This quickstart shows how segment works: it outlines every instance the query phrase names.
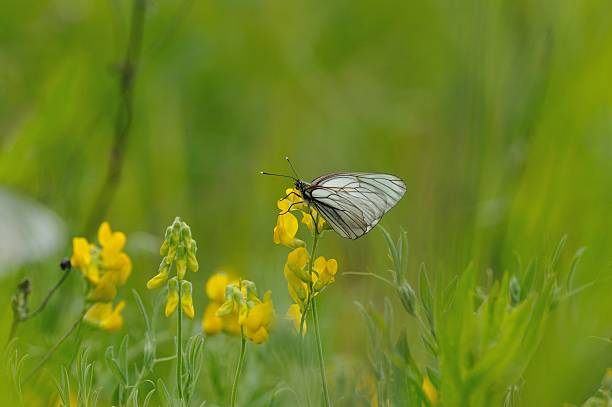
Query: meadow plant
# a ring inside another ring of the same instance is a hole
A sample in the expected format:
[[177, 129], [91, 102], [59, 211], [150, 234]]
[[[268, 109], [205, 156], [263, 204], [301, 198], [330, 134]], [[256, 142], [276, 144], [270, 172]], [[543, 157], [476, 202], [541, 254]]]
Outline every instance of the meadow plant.
[[239, 382], [244, 363], [246, 351], [246, 343], [247, 339], [256, 344], [261, 344], [267, 341], [269, 337], [269, 332], [275, 318], [275, 314], [271, 298], [271, 291], [267, 291], [261, 299], [258, 295], [256, 285], [252, 281], [240, 279], [237, 283], [232, 283], [226, 286], [225, 291], [225, 302], [219, 306], [214, 315], [221, 320], [228, 317], [233, 319], [233, 316], [237, 314], [241, 340], [240, 352], [231, 393], [230, 404], [233, 407], [236, 405]]
[[[543, 262], [534, 259], [524, 268], [518, 260], [517, 270], [503, 272], [495, 280], [491, 271], [486, 287], [480, 286], [478, 269], [471, 265], [459, 276], [443, 286], [432, 287], [425, 265], [421, 265], [418, 274], [418, 289], [414, 290], [407, 279], [407, 244], [404, 232], [395, 243], [386, 230], [381, 229], [387, 243], [392, 268], [388, 270], [390, 278], [375, 272], [375, 278], [384, 281], [396, 289], [404, 309], [415, 320], [422, 344], [427, 353], [426, 363], [420, 362], [414, 357], [409, 332], [403, 327], [398, 338], [394, 337], [395, 325], [391, 302], [386, 299], [384, 313], [379, 313], [372, 304], [356, 304], [367, 322], [369, 337], [368, 355], [372, 371], [377, 381], [377, 403], [384, 405], [420, 405], [471, 406], [516, 405], [525, 370], [541, 341], [546, 322], [558, 302], [567, 299], [586, 287], [574, 288], [571, 282], [584, 249], [578, 250], [568, 271], [564, 273], [557, 269], [560, 254], [565, 245], [565, 236], [558, 244], [550, 258]], [[350, 272], [345, 274], [369, 275], [374, 273]]]
[[[155, 289], [167, 284], [167, 299], [164, 313], [166, 317], [170, 317], [178, 309], [177, 315], [176, 336], [176, 385], [178, 402], [182, 405], [186, 403], [186, 383], [184, 379], [190, 375], [189, 371], [184, 369], [183, 338], [182, 320], [183, 313], [192, 320], [195, 314], [192, 296], [192, 283], [185, 279], [187, 269], [197, 273], [199, 267], [196, 256], [198, 246], [192, 236], [190, 227], [177, 216], [174, 221], [166, 230], [164, 240], [160, 249], [160, 255], [164, 256], [159, 267], [158, 274], [147, 282], [147, 288]], [[170, 274], [174, 271], [176, 275], [171, 278]]]
[[[273, 233], [274, 243], [294, 249], [288, 254], [283, 273], [287, 281], [289, 294], [294, 302], [287, 311], [287, 317], [293, 321], [297, 333], [303, 339], [307, 331], [306, 318], [311, 311], [315, 337], [325, 406], [331, 406], [331, 401], [328, 386], [316, 303], [316, 299], [330, 284], [334, 283], [336, 274], [338, 270], [338, 262], [334, 259], [327, 259], [323, 256], [315, 257], [318, 243], [323, 232], [329, 228], [323, 217], [318, 214], [316, 210], [305, 203], [297, 189], [291, 188], [285, 191], [286, 195], [277, 202], [277, 206], [280, 211]], [[301, 212], [302, 222], [312, 235], [312, 244], [309, 252], [304, 241], [296, 238], [299, 226], [298, 221], [293, 212]], [[303, 346], [301, 347], [303, 367]]]

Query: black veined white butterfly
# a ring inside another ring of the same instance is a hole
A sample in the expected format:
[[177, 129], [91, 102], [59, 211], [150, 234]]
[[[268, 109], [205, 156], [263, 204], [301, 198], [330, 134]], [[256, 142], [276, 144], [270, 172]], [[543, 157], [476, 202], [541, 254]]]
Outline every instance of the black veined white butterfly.
[[397, 176], [381, 173], [349, 172], [327, 174], [316, 178], [310, 183], [300, 179], [288, 158], [286, 158], [296, 177], [286, 175], [263, 172], [261, 174], [292, 178], [295, 182], [295, 187], [300, 193], [303, 200], [317, 211], [340, 236], [354, 240], [366, 234], [379, 222], [383, 215], [396, 205], [403, 196], [406, 190], [405, 182]]

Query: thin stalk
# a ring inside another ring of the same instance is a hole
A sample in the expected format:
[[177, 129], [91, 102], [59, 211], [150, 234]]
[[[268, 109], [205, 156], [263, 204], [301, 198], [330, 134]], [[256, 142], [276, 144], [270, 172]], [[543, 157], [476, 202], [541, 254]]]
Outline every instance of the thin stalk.
[[78, 319], [74, 322], [70, 328], [60, 339], [44, 356], [41, 360], [24, 379], [22, 383], [25, 383], [31, 379], [44, 365], [53, 355], [65, 340], [79, 327], [88, 309], [87, 306], [80, 314]]
[[183, 403], [183, 397], [182, 374], [182, 366], [183, 362], [182, 353], [182, 302], [181, 294], [182, 286], [181, 281], [179, 281], [178, 288], [178, 303], [177, 326], [177, 369], [176, 373], [177, 377], [176, 379], [177, 381], [178, 395], [182, 407]]
[[119, 76], [118, 91], [119, 105], [116, 113], [114, 133], [109, 159], [109, 164], [103, 185], [99, 191], [88, 219], [85, 228], [88, 234], [93, 233], [96, 227], [106, 214], [115, 194], [121, 178], [123, 167], [126, 143], [132, 127], [133, 115], [134, 84], [140, 61], [146, 9], [146, 0], [133, 0], [131, 16], [130, 30], [127, 45], [124, 56], [119, 68]]
[[33, 311], [29, 313], [25, 316], [21, 318], [14, 312], [7, 344], [15, 337], [17, 330], [19, 324], [28, 320], [36, 316], [42, 312], [46, 307], [49, 301], [62, 284], [66, 281], [67, 278], [71, 270], [70, 266], [64, 270], [64, 272], [56, 284], [49, 290], [44, 298], [38, 307]]
[[[309, 306], [312, 310], [313, 320], [315, 333], [320, 371], [324, 395], [325, 405], [326, 407], [330, 407], [331, 405], [327, 383], [324, 360], [323, 357], [322, 344], [320, 334], [318, 316], [316, 308], [315, 296], [313, 294], [313, 285], [312, 280], [309, 284], [309, 300], [306, 305], [304, 314], [301, 321], [300, 333], [302, 333], [303, 325], [305, 323], [305, 319]], [[319, 239], [318, 222], [318, 214], [317, 217], [313, 219], [314, 226], [313, 235], [313, 243], [311, 255], [308, 266], [309, 272], [312, 276], [314, 260], [316, 257], [316, 251]]]
[[322, 343], [320, 335], [319, 323], [317, 310], [316, 305], [315, 298], [312, 298], [311, 302], [312, 304], [312, 311], [315, 335], [317, 346], [319, 364], [324, 396], [325, 404], [326, 407], [330, 407], [331, 405], [329, 393], [326, 376], [324, 360], [323, 356]]
[[56, 284], [50, 289], [45, 297], [39, 306], [26, 317], [23, 321], [30, 319], [36, 316], [42, 312], [53, 295], [66, 280], [71, 271], [69, 266], [64, 272]]
[[245, 357], [246, 349], [246, 338], [245, 338], [243, 329], [241, 326], [241, 346], [239, 358], [234, 380], [232, 388], [231, 397], [231, 407], [235, 407], [237, 398], [238, 384], [243, 366]]
[[[308, 294], [304, 311], [301, 317], [299, 333], [299, 341], [300, 339], [299, 348], [300, 366], [302, 375], [305, 381], [306, 379], [306, 372], [305, 349], [305, 345], [306, 345], [304, 332], [305, 326], [305, 320], [307, 316], [309, 310], [310, 298], [310, 292]], [[310, 407], [311, 403], [310, 396], [308, 391], [305, 392], [306, 396], [307, 406]]]

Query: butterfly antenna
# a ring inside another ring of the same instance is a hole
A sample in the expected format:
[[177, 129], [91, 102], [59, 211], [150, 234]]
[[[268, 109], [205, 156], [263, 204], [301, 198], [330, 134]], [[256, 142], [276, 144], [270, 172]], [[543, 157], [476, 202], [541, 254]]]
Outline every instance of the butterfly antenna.
[[289, 158], [290, 157], [285, 157], [285, 158], [289, 164], [290, 167], [294, 174], [296, 178], [296, 179], [300, 179], [300, 178], [297, 173], [294, 167]]
[[295, 177], [288, 175], [272, 173], [261, 171], [260, 173], [263, 175], [275, 176], [280, 177], [289, 178], [293, 180], [297, 180]]

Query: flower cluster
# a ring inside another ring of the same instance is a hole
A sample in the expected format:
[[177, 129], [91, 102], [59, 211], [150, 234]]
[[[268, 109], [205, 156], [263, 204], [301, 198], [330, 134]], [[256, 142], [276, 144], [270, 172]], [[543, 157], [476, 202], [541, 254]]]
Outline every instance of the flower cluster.
[[204, 313], [202, 321], [202, 327], [205, 333], [212, 335], [222, 332], [235, 336], [240, 336], [240, 327], [238, 323], [238, 312], [233, 312], [222, 317], [217, 316], [216, 312], [225, 301], [225, 291], [227, 286], [231, 284], [238, 284], [238, 280], [232, 280], [226, 273], [221, 272], [213, 274], [207, 281], [206, 286], [206, 293], [210, 301]]
[[302, 222], [313, 235], [317, 236], [328, 227], [324, 219], [315, 210], [304, 203], [298, 189], [286, 189], [286, 196], [277, 202], [277, 206], [281, 211], [278, 216], [276, 225], [274, 229], [274, 242], [293, 249], [288, 255], [284, 270], [284, 275], [287, 281], [289, 293], [294, 302], [288, 309], [287, 318], [293, 321], [296, 331], [301, 331], [304, 335], [306, 326], [302, 316], [307, 310], [309, 301], [334, 282], [338, 267], [337, 261], [320, 256], [313, 261], [303, 241], [296, 238], [298, 227], [297, 219], [291, 211], [298, 211], [302, 213]]
[[112, 231], [108, 222], [103, 222], [98, 231], [98, 239], [100, 246], [88, 242], [86, 238], [80, 237], [73, 238], [73, 253], [70, 261], [71, 267], [79, 268], [89, 284], [89, 291], [87, 295], [87, 300], [93, 303], [88, 309], [84, 317], [85, 321], [108, 331], [115, 331], [121, 328], [123, 324], [123, 319], [121, 313], [125, 305], [124, 301], [120, 301], [114, 308], [112, 302], [117, 295], [117, 287], [124, 285], [132, 271], [132, 263], [130, 258], [123, 250], [126, 243], [125, 233]]
[[[159, 267], [158, 274], [152, 278], [147, 283], [148, 289], [155, 289], [167, 282], [168, 292], [165, 313], [166, 317], [171, 317], [180, 302], [183, 313], [190, 318], [194, 317], [195, 313], [192, 296], [192, 283], [184, 279], [187, 269], [197, 273], [199, 267], [196, 256], [197, 250], [197, 245], [192, 236], [190, 227], [177, 216], [172, 224], [166, 229], [164, 241], [160, 249], [160, 255], [164, 256]], [[171, 270], [176, 271], [176, 276], [169, 278]]]
[[319, 232], [329, 227], [323, 218], [319, 216], [315, 209], [305, 204], [298, 190], [290, 188], [286, 190], [286, 196], [277, 201], [277, 206], [280, 211], [274, 231], [274, 243], [283, 245], [291, 248], [304, 247], [305, 243], [301, 240], [295, 237], [298, 230], [298, 221], [296, 217], [292, 212], [297, 211], [302, 213], [302, 221], [312, 233], [314, 228], [314, 219], [317, 219], [317, 229]]
[[266, 342], [269, 337], [269, 332], [275, 318], [275, 314], [271, 298], [271, 291], [267, 291], [264, 295], [262, 300], [258, 297], [256, 285], [252, 281], [246, 280], [241, 280], [238, 282], [227, 285], [225, 289], [225, 302], [216, 310], [216, 316], [220, 318], [230, 316], [234, 314], [238, 314], [238, 323], [242, 335], [254, 343], [259, 344]]

